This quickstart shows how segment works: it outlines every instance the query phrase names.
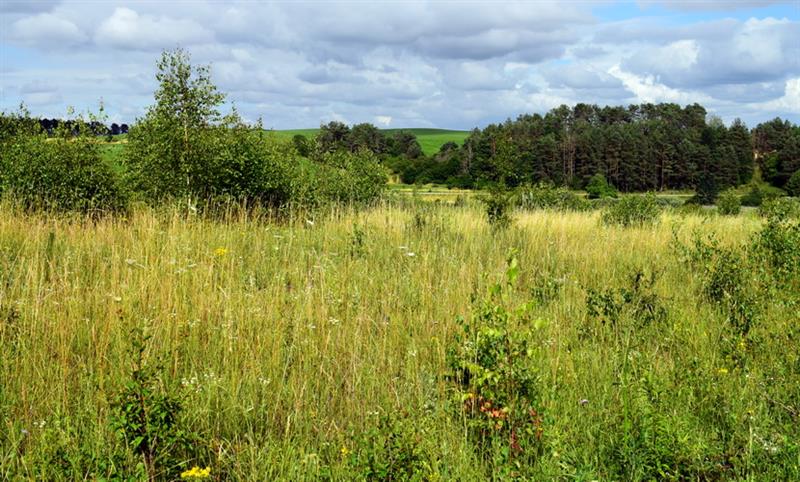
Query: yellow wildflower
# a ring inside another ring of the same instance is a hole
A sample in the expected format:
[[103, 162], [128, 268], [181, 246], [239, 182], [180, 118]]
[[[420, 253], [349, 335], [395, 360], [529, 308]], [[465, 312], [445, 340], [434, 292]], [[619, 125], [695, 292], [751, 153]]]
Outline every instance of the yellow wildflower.
[[342, 456], [342, 457], [346, 457], [350, 454], [350, 450], [345, 446], [342, 446], [340, 452]]
[[722, 375], [726, 375], [728, 373], [728, 369], [726, 368], [719, 368], [718, 371], [719, 374]]
[[181, 479], [205, 479], [210, 477], [211, 468], [209, 467], [202, 469], [196, 466], [192, 467], [192, 468], [181, 473]]
[[217, 247], [214, 251], [214, 255], [218, 257], [222, 257], [224, 256], [228, 253], [228, 249], [223, 247]]

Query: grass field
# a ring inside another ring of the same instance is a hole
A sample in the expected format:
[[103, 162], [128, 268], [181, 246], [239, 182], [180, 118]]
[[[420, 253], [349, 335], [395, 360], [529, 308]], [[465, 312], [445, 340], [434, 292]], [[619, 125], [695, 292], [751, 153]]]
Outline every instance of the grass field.
[[[497, 232], [488, 227], [478, 203], [455, 207], [407, 202], [359, 211], [343, 209], [276, 222], [240, 215], [223, 222], [187, 217], [178, 211], [138, 208], [126, 219], [85, 220], [25, 214], [0, 205], [0, 478], [40, 480], [147, 478], [148, 472], [134, 446], [132, 418], [120, 423], [118, 402], [131, 386], [154, 400], [172, 393], [183, 408], [154, 404], [156, 414], [169, 414], [148, 436], [156, 448], [152, 476], [163, 481], [192, 466], [209, 467], [213, 480], [342, 480], [367, 479], [468, 480], [524, 476], [534, 480], [629, 480], [676, 479], [799, 480], [798, 418], [800, 381], [796, 281], [758, 305], [758, 321], [744, 337], [732, 327], [720, 306], [704, 298], [707, 270], [691, 266], [675, 248], [673, 236], [690, 246], [695, 236], [715, 235], [723, 248], [746, 244], [764, 223], [756, 216], [720, 217], [664, 214], [656, 226], [625, 228], [600, 225], [598, 213], [518, 212], [512, 229]], [[455, 384], [447, 354], [471, 347], [470, 337], [458, 339], [460, 315], [474, 326], [506, 319], [512, 332], [495, 327], [482, 334], [498, 341], [495, 351], [523, 335], [528, 348], [508, 358], [484, 379], [499, 399], [515, 389], [520, 372], [532, 376], [535, 431], [506, 436], [511, 412], [483, 410], [473, 419], [463, 408], [472, 395]], [[594, 316], [587, 300], [594, 294], [622, 310]], [[135, 355], [136, 328], [148, 335], [140, 366]], [[187, 449], [168, 444], [180, 427], [193, 441]]]
[[[451, 141], [461, 145], [469, 134], [469, 131], [463, 131], [442, 129], [420, 128], [408, 128], [406, 129], [382, 129], [383, 132], [390, 134], [399, 131], [404, 131], [413, 133], [417, 138], [423, 151], [427, 155], [431, 155], [436, 153], [440, 148], [444, 144]], [[311, 138], [319, 132], [319, 129], [296, 129], [292, 130], [279, 130], [273, 131], [277, 135], [283, 137], [290, 138], [298, 134]]]

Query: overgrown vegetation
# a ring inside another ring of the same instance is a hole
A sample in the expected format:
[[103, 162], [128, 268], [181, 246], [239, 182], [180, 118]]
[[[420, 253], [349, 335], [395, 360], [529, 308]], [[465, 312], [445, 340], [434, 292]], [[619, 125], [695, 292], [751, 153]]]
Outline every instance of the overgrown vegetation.
[[[320, 480], [547, 480], [574, 477], [593, 480], [712, 479], [796, 480], [799, 476], [797, 313], [799, 287], [798, 220], [788, 217], [677, 215], [666, 209], [657, 224], [599, 226], [596, 212], [517, 210], [513, 229], [492, 230], [482, 206], [416, 205], [324, 212], [282, 224], [252, 223], [254, 212], [242, 211], [224, 221], [179, 215], [181, 211], [137, 205], [124, 223], [110, 217], [83, 224], [66, 217], [29, 213], [4, 203], [0, 220], [0, 398], [0, 477], [11, 479], [174, 479], [183, 473], [220, 479]], [[145, 325], [147, 341], [130, 329]]]
[[63, 210], [97, 213], [118, 211], [125, 207], [127, 195], [111, 168], [101, 158], [95, 136], [89, 129], [89, 124], [78, 118], [68, 129], [65, 125], [49, 136], [41, 130], [38, 124], [30, 122], [26, 112], [22, 111], [17, 114], [0, 117], [0, 194], [13, 199], [28, 209]]
[[609, 206], [602, 214], [602, 221], [606, 224], [610, 225], [633, 226], [642, 226], [652, 224], [658, 221], [659, 215], [661, 210], [654, 194], [649, 193], [641, 196], [625, 196], [619, 201]]

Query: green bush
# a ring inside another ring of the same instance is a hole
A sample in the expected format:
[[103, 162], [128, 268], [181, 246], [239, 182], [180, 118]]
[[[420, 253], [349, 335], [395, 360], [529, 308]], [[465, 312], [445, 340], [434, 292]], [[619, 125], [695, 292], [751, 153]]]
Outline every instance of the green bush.
[[29, 209], [40, 209], [62, 211], [75, 211], [95, 214], [101, 212], [118, 211], [124, 209], [127, 203], [127, 196], [110, 167], [102, 160], [95, 138], [87, 133], [85, 124], [77, 122], [77, 136], [65, 130], [52, 138], [32, 129], [20, 129], [0, 140], [0, 192]]
[[762, 217], [769, 218], [787, 219], [800, 218], [800, 200], [787, 198], [773, 198], [765, 201], [759, 209], [759, 213]]
[[625, 227], [632, 226], [641, 226], [649, 224], [653, 224], [657, 222], [661, 211], [655, 195], [651, 193], [643, 195], [630, 195], [622, 197], [619, 201], [606, 209], [603, 213], [601, 218], [604, 224], [611, 225], [620, 225]]
[[489, 224], [495, 229], [504, 229], [509, 227], [513, 221], [511, 211], [513, 207], [512, 202], [512, 195], [504, 187], [498, 186], [493, 186], [489, 195], [480, 199], [485, 205], [486, 213]]
[[340, 451], [354, 480], [375, 481], [418, 481], [435, 479], [435, 461], [427, 442], [434, 436], [420, 420], [413, 420], [409, 417], [403, 417], [396, 415], [382, 415], [375, 426], [354, 437], [357, 442], [352, 450], [345, 446]]
[[538, 377], [535, 366], [532, 328], [537, 324], [525, 323], [529, 305], [508, 308], [510, 290], [515, 286], [519, 273], [517, 258], [513, 252], [508, 256], [505, 282], [492, 285], [483, 301], [477, 305], [470, 321], [459, 318], [461, 330], [452, 341], [448, 351], [448, 378], [454, 382], [454, 402], [458, 419], [464, 423], [469, 437], [479, 455], [488, 462], [494, 476], [509, 472], [520, 473], [532, 469], [541, 448], [544, 425], [538, 400], [539, 396]]
[[271, 164], [273, 158], [262, 150], [270, 148], [244, 124], [235, 112], [223, 117], [218, 110], [225, 98], [211, 81], [209, 67], [192, 67], [188, 54], [179, 49], [172, 52], [165, 51], [158, 64], [156, 102], [129, 132], [125, 161], [132, 187], [151, 202], [173, 197], [188, 197], [206, 199], [219, 197], [256, 199], [281, 203], [288, 197], [288, 179], [282, 174], [286, 171]]
[[648, 276], [641, 270], [637, 270], [631, 278], [630, 288], [624, 288], [588, 289], [586, 301], [588, 318], [599, 321], [604, 325], [609, 325], [616, 328], [623, 317], [631, 320], [640, 328], [652, 324], [663, 323], [667, 318], [667, 310], [662, 301], [654, 289], [658, 276], [653, 272]]
[[798, 170], [790, 177], [785, 187], [785, 188], [790, 196], [800, 197], [800, 170]]
[[703, 173], [700, 178], [696, 187], [696, 194], [691, 198], [689, 202], [704, 205], [709, 205], [714, 204], [719, 192], [719, 188], [716, 181], [712, 175], [708, 173]]
[[755, 253], [763, 259], [771, 269], [776, 278], [782, 281], [800, 278], [800, 221], [773, 216], [756, 236], [753, 245]]
[[302, 159], [292, 169], [291, 190], [291, 202], [296, 205], [312, 207], [324, 205], [328, 203], [345, 203], [364, 204], [378, 199], [384, 191], [388, 172], [380, 163], [376, 155], [366, 150], [355, 152], [340, 150], [329, 153], [325, 153], [312, 160]]
[[550, 209], [568, 211], [585, 211], [591, 209], [591, 203], [568, 189], [563, 187], [556, 187], [550, 184], [540, 183], [536, 185], [521, 187], [517, 189], [515, 200], [516, 205], [521, 208], [529, 210], [538, 209]]
[[717, 197], [716, 203], [718, 212], [723, 215], [736, 215], [740, 213], [741, 209], [741, 202], [738, 196], [731, 190], [726, 190]]
[[746, 194], [741, 197], [741, 205], [751, 207], [759, 207], [763, 202], [765, 197], [763, 192], [759, 186], [755, 184], [751, 184], [750, 188]]
[[203, 201], [229, 200], [253, 202], [268, 206], [279, 207], [291, 204], [318, 205], [328, 202], [362, 202], [374, 199], [381, 193], [386, 181], [386, 173], [373, 153], [340, 151], [321, 153], [310, 160], [298, 154], [297, 148], [306, 149], [300, 141], [284, 142], [264, 133], [260, 123], [253, 126], [246, 125], [235, 111], [223, 118], [218, 111], [225, 97], [211, 81], [208, 67], [191, 67], [188, 55], [181, 50], [164, 52], [158, 66], [159, 87], [155, 94], [156, 102], [130, 131], [125, 157], [131, 186], [147, 200], [155, 202], [165, 198], [187, 198]]
[[114, 399], [111, 406], [112, 410], [111, 425], [122, 442], [137, 456], [141, 457], [149, 480], [165, 477], [176, 479], [181, 467], [192, 458], [190, 454], [194, 446], [201, 439], [183, 428], [183, 406], [179, 395], [164, 382], [161, 375], [161, 367], [148, 363], [145, 356], [146, 347], [149, 337], [144, 336], [142, 330], [136, 328], [132, 333], [130, 354], [133, 362], [129, 377]]
[[606, 179], [603, 175], [598, 173], [591, 178], [585, 189], [587, 191], [589, 199], [598, 199], [608, 197], [617, 198], [617, 190], [612, 185], [608, 183]]

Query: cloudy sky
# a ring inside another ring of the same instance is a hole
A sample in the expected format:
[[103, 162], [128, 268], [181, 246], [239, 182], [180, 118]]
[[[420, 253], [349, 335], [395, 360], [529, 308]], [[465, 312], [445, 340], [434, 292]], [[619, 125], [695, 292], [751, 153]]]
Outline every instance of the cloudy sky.
[[800, 122], [800, 0], [785, 2], [755, 1], [526, 1], [513, 3], [442, 1], [369, 2], [151, 1], [0, 0], [0, 110], [13, 110], [23, 101], [35, 116], [64, 117], [68, 106], [95, 111], [101, 98], [111, 121], [131, 123], [151, 104], [155, 86], [154, 65], [162, 50], [182, 46], [190, 52], [194, 62], [211, 64], [213, 79], [248, 120], [263, 118], [265, 126], [279, 129], [313, 127], [331, 120], [395, 127], [473, 128], [528, 112], [545, 112], [556, 105], [582, 102], [613, 105], [646, 102], [700, 103], [728, 122], [739, 116], [750, 125], [779, 116]]

